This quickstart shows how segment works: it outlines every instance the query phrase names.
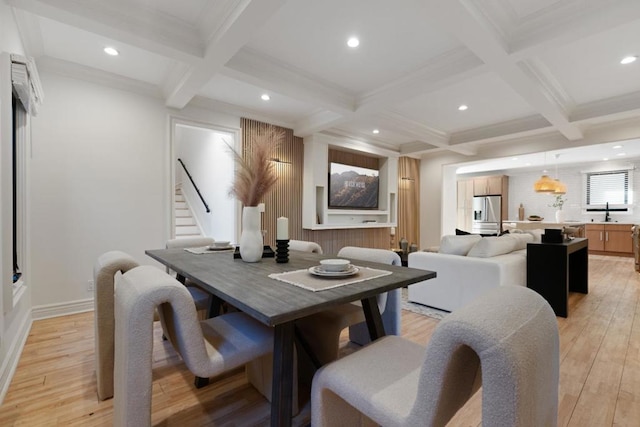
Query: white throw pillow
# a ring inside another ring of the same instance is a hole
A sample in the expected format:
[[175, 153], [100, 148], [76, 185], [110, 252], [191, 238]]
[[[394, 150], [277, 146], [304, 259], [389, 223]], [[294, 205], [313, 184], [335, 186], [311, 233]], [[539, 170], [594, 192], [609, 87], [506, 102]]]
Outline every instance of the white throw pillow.
[[515, 239], [507, 238], [509, 236], [502, 236], [500, 237], [484, 237], [473, 246], [466, 256], [472, 257], [487, 258], [505, 254], [514, 251]]
[[526, 233], [532, 235], [533, 237], [533, 242], [531, 243], [541, 243], [541, 237], [543, 233], [544, 235], [544, 230], [542, 229], [534, 229], [532, 230], [527, 230]]
[[514, 250], [519, 250], [526, 249], [528, 243], [534, 243], [534, 238], [532, 234], [524, 233], [514, 233], [502, 236], [500, 237], [508, 237], [514, 240]]
[[445, 254], [460, 255], [465, 256], [469, 251], [478, 241], [483, 238], [479, 235], [446, 235], [442, 237], [440, 247], [438, 252]]

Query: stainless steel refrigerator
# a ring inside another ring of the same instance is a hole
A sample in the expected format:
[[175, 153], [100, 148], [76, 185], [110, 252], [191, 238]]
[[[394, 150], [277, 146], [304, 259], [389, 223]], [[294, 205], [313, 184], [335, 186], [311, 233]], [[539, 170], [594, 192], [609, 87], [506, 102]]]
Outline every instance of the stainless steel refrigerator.
[[476, 196], [473, 200], [473, 212], [472, 233], [476, 234], [488, 234], [499, 233], [501, 220], [501, 196]]

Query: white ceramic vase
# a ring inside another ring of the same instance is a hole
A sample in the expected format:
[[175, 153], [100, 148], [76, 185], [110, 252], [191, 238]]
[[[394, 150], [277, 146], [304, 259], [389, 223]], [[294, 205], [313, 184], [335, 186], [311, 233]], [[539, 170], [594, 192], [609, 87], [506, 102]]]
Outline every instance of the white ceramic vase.
[[243, 261], [248, 262], [257, 262], [261, 260], [263, 251], [263, 236], [260, 227], [260, 214], [258, 206], [248, 206], [243, 207], [242, 218], [242, 230], [240, 238], [240, 254]]
[[565, 216], [563, 210], [560, 209], [555, 212], [555, 218], [557, 223], [564, 223], [565, 221]]

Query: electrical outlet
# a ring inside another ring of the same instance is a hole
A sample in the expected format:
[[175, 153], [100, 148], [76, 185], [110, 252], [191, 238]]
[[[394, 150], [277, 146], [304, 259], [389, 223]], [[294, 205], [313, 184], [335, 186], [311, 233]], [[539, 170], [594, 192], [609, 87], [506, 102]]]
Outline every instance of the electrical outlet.
[[91, 280], [88, 280], [87, 288], [87, 292], [93, 292], [94, 290], [94, 280], [90, 279]]

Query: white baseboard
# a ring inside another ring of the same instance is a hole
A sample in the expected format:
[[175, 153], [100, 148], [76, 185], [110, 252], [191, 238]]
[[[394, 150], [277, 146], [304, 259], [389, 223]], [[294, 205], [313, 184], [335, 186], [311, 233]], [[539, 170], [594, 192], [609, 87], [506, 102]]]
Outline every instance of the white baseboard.
[[14, 340], [9, 345], [5, 360], [2, 361], [2, 365], [0, 367], [0, 406], [3, 402], [16, 369], [23, 349], [30, 331], [32, 323], [32, 316], [28, 313], [24, 317]]
[[38, 320], [78, 313], [90, 311], [94, 310], [94, 298], [90, 298], [86, 299], [56, 304], [51, 304], [33, 307], [32, 312], [32, 316], [33, 320]]

